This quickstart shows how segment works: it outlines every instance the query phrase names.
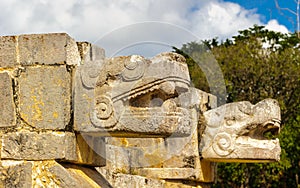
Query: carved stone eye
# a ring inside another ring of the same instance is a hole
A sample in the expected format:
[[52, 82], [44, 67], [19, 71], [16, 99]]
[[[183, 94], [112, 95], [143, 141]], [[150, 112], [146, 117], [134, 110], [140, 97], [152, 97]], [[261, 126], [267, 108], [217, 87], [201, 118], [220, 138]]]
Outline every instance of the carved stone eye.
[[97, 117], [100, 119], [108, 119], [111, 115], [113, 111], [111, 100], [107, 97], [105, 96], [101, 96], [97, 98], [96, 103], [95, 109], [96, 111]]
[[254, 114], [253, 113], [252, 106], [253, 106], [250, 102], [246, 101], [242, 101], [244, 102], [240, 102], [238, 105], [238, 109], [242, 112], [248, 115]]
[[136, 61], [126, 61], [124, 64], [125, 68], [129, 69], [127, 70], [132, 70], [136, 68], [138, 66], [138, 62]]
[[213, 144], [213, 148], [217, 155], [218, 154], [220, 156], [226, 156], [230, 154], [234, 149], [234, 142], [232, 140], [230, 135], [226, 133], [219, 133], [214, 137]]
[[226, 125], [229, 126], [230, 126], [236, 123], [236, 119], [234, 118], [230, 118], [232, 119], [226, 119], [225, 122], [226, 120]]
[[145, 59], [141, 56], [132, 55], [130, 59], [127, 59], [124, 63], [124, 69], [122, 73], [122, 77], [125, 81], [129, 81], [136, 80], [140, 78], [144, 75], [145, 67]]

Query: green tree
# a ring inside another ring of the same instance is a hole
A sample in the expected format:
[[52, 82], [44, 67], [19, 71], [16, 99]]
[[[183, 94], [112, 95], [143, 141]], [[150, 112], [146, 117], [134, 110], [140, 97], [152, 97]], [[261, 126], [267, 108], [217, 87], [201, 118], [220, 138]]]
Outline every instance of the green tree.
[[[203, 44], [207, 45], [215, 57], [221, 68], [224, 75], [227, 95], [227, 102], [241, 101], [246, 100], [255, 103], [266, 98], [273, 98], [279, 101], [282, 113], [282, 130], [279, 136], [282, 149], [281, 160], [277, 163], [252, 164], [226, 163], [219, 164], [217, 181], [214, 187], [297, 187], [297, 178], [299, 174], [300, 156], [300, 54], [299, 47], [300, 41], [296, 34], [284, 34], [272, 31], [269, 31], [262, 26], [254, 26], [246, 30], [239, 31], [239, 35], [234, 36], [232, 40], [227, 39], [225, 42], [218, 43], [216, 39], [203, 41], [202, 43], [193, 42], [186, 44], [180, 49], [174, 51], [184, 54], [183, 52], [195, 53], [194, 50], [204, 49]], [[203, 73], [197, 67], [194, 61], [185, 54], [191, 73], [191, 78], [195, 86], [210, 93], [210, 89]]]

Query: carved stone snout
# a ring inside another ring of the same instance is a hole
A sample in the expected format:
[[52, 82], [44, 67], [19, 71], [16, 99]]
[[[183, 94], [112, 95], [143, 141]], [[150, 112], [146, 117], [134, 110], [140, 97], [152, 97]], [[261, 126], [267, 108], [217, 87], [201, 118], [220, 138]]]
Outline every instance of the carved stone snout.
[[187, 65], [183, 56], [175, 53], [162, 53], [150, 59], [137, 55], [116, 57], [112, 58], [105, 58], [104, 54], [97, 59], [86, 58], [84, 62], [78, 68], [76, 74], [75, 101], [75, 108], [74, 115], [76, 131], [94, 134], [115, 136], [152, 137], [164, 137], [172, 135], [177, 136], [190, 136], [192, 129], [192, 122], [191, 111], [195, 110], [183, 104], [187, 101], [182, 96], [191, 91], [190, 79]]
[[225, 162], [257, 162], [278, 161], [280, 158], [280, 154], [281, 150], [278, 138], [273, 137], [278, 134], [280, 130], [280, 122], [281, 120], [280, 109], [277, 101], [272, 99], [266, 99], [254, 105], [246, 101], [226, 104], [215, 109], [204, 112], [205, 123], [206, 127], [201, 142], [201, 149], [202, 157], [207, 160]]

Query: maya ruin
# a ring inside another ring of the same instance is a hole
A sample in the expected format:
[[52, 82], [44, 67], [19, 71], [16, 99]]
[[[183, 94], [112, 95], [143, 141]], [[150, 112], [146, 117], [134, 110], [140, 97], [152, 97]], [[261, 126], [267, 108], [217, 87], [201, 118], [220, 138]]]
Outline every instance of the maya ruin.
[[0, 140], [1, 144], [0, 155], [0, 187], [10, 188], [15, 187], [25, 188], [38, 187], [138, 187], [152, 188], [169, 187], [187, 188], [192, 187], [209, 187], [216, 175], [216, 162], [270, 162], [280, 160], [280, 147], [278, 139], [266, 139], [265, 133], [277, 134], [280, 130], [280, 109], [276, 100], [266, 99], [256, 104], [244, 101], [217, 106], [217, 97], [192, 87], [187, 66], [184, 57], [175, 53], [162, 53], [149, 59], [137, 55], [107, 58], [104, 49], [86, 42], [77, 42], [65, 33], [0, 36], [0, 84], [1, 90], [0, 101]]

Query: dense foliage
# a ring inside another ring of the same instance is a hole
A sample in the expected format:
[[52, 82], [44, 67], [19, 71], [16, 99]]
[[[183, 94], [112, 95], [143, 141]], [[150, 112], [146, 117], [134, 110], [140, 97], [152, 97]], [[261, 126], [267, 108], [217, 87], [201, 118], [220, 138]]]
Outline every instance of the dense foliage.
[[[226, 187], [230, 188], [235, 187], [297, 187], [298, 181], [298, 175], [300, 175], [300, 51], [299, 47], [300, 41], [296, 34], [284, 34], [267, 30], [262, 26], [256, 26], [239, 32], [239, 35], [220, 43], [215, 39], [203, 41], [203, 43], [193, 42], [185, 44], [181, 49], [174, 48], [175, 51], [185, 55], [191, 73], [190, 74], [195, 86], [205, 91], [210, 92], [212, 86], [207, 81], [206, 76], [198, 65], [190, 55], [200, 51], [202, 55], [206, 53], [212, 53], [217, 61], [222, 71], [226, 88], [226, 102], [230, 102], [246, 100], [255, 103], [266, 98], [273, 98], [279, 101], [282, 112], [282, 129], [279, 137], [282, 150], [281, 158], [280, 162], [274, 163], [255, 164], [223, 163], [218, 165], [218, 176], [216, 182], [213, 187]], [[209, 46], [210, 52], [206, 49], [205, 46]]]

